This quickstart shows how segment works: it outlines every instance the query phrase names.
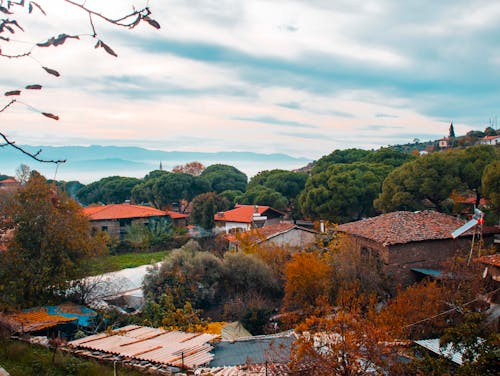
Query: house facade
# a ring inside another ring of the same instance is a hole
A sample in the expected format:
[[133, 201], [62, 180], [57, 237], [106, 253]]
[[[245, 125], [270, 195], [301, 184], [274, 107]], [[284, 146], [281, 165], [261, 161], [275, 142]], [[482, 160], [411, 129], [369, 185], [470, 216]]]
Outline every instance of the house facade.
[[[464, 256], [469, 254], [471, 247], [472, 229], [454, 240], [451, 233], [464, 224], [463, 220], [444, 214], [429, 210], [420, 212], [408, 212], [402, 211], [385, 214], [376, 217], [349, 223], [338, 226], [338, 231], [346, 235], [349, 246], [358, 251], [362, 257], [367, 257], [378, 260], [384, 273], [388, 276], [394, 289], [399, 285], [406, 287], [420, 280], [426, 275], [440, 279], [444, 262], [452, 257], [460, 255]], [[491, 243], [493, 238], [493, 233], [498, 232], [498, 228], [493, 228], [483, 233], [483, 239], [486, 244]]]
[[488, 145], [500, 145], [500, 135], [495, 135], [493, 136], [486, 136], [479, 140], [479, 144]]
[[8, 178], [0, 181], [0, 190], [12, 191], [16, 191], [21, 185], [18, 181], [12, 178]]
[[110, 204], [112, 205], [90, 206], [83, 209], [85, 215], [88, 217], [92, 227], [99, 231], [106, 231], [112, 236], [121, 238], [125, 232], [125, 227], [134, 223], [140, 223], [146, 225], [151, 221], [156, 219], [167, 218], [172, 219], [174, 226], [185, 226], [187, 215], [181, 213], [165, 211], [146, 206], [127, 204]]
[[250, 205], [241, 205], [237, 204], [234, 209], [228, 211], [216, 213], [214, 217], [216, 231], [225, 231], [226, 233], [242, 231], [248, 231], [255, 228], [259, 228], [275, 224], [279, 224], [284, 218], [285, 214], [268, 206]]
[[239, 250], [242, 243], [253, 245], [255, 244], [264, 245], [286, 247], [296, 249], [303, 249], [313, 244], [316, 239], [317, 232], [311, 229], [298, 226], [292, 223], [278, 223], [236, 234], [230, 234], [226, 235], [226, 240], [228, 240], [230, 250]]

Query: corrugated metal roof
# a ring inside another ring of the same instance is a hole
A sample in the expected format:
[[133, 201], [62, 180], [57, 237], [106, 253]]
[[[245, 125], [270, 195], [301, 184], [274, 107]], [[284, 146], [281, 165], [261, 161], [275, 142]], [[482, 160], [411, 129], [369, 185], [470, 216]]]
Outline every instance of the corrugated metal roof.
[[231, 342], [226, 341], [215, 344], [214, 351], [214, 360], [210, 363], [210, 367], [214, 367], [233, 366], [247, 364], [261, 364], [267, 361], [274, 362], [288, 362], [290, 358], [291, 347], [296, 338], [289, 336], [287, 337], [281, 337], [248, 339]]
[[130, 325], [117, 330], [109, 334], [103, 333], [69, 342], [69, 347], [89, 349], [152, 362], [162, 364], [180, 367], [182, 363], [189, 368], [207, 364], [213, 359], [214, 355], [210, 352], [213, 348], [210, 342], [219, 336], [209, 334], [197, 333], [188, 333], [177, 331], [168, 331], [157, 328]]
[[58, 325], [76, 321], [76, 317], [65, 317], [47, 313], [46, 309], [42, 308], [38, 308], [29, 311], [5, 315], [0, 315], [0, 321], [13, 330], [17, 332], [27, 333], [47, 329]]
[[415, 341], [415, 343], [438, 355], [446, 357], [452, 361], [457, 364], [462, 365], [462, 353], [451, 350], [451, 344], [444, 347], [440, 347], [440, 340], [437, 338], [434, 339], [430, 339], [420, 340]]

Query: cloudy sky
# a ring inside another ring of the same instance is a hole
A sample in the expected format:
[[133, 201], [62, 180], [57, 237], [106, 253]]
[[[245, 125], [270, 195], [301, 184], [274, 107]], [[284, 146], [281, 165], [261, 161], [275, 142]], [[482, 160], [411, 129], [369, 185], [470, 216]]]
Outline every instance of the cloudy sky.
[[[439, 138], [447, 134], [451, 120], [458, 135], [473, 129], [483, 130], [500, 111], [500, 2], [464, 0], [443, 1], [353, 0], [258, 1], [252, 0], [149, 0], [152, 16], [163, 26], [159, 31], [144, 23], [132, 30], [119, 29], [96, 19], [95, 25], [100, 38], [117, 52], [118, 58], [109, 55], [102, 49], [94, 49], [95, 41], [90, 36], [88, 16], [59, 0], [39, 1], [48, 14], [44, 16], [35, 9], [29, 17], [26, 10], [17, 10], [15, 16], [26, 32], [16, 34], [11, 43], [0, 42], [3, 54], [22, 52], [36, 43], [61, 33], [82, 35], [80, 40], [68, 40], [63, 46], [33, 49], [31, 59], [0, 59], [0, 90], [6, 91], [36, 83], [45, 86], [41, 92], [23, 93], [19, 103], [0, 114], [0, 129], [19, 143], [45, 145], [132, 145], [164, 150], [277, 152], [315, 159], [334, 150], [350, 147], [373, 148], [392, 144]], [[148, 1], [108, 0], [86, 0], [88, 7], [113, 17], [126, 13], [132, 6], [143, 7]], [[33, 109], [59, 114], [57, 122], [39, 115]], [[56, 78], [42, 71], [41, 65], [57, 69], [62, 77]], [[5, 96], [0, 105], [9, 102]]]

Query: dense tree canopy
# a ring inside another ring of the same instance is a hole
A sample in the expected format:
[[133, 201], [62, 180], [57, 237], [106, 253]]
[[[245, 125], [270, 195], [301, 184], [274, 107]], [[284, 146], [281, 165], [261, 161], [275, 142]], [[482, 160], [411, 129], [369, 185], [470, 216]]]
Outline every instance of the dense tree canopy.
[[476, 193], [476, 205], [477, 207], [482, 196], [482, 179], [486, 166], [496, 160], [500, 160], [500, 149], [487, 145], [479, 145], [463, 149], [465, 150], [456, 151], [459, 168], [459, 176], [461, 180], [466, 186], [470, 190]]
[[227, 210], [229, 207], [229, 201], [224, 197], [213, 192], [209, 192], [207, 193], [201, 194], [195, 197], [192, 202], [192, 209], [190, 215], [191, 223], [199, 225], [205, 229], [210, 230], [215, 226], [214, 215], [218, 212]]
[[322, 171], [329, 167], [331, 164], [340, 163], [348, 164], [356, 162], [380, 163], [394, 167], [397, 167], [415, 158], [411, 154], [402, 152], [392, 148], [384, 148], [374, 151], [352, 148], [354, 149], [336, 150], [331, 153], [319, 159], [315, 164], [312, 173]]
[[147, 175], [144, 180], [133, 189], [132, 196], [135, 202], [142, 203], [149, 203], [158, 208], [162, 209], [167, 207], [182, 200], [190, 201], [196, 196], [202, 193], [209, 191], [209, 185], [205, 180], [199, 177], [184, 173], [173, 173], [157, 170]]
[[208, 182], [210, 186], [210, 190], [219, 193], [228, 190], [239, 190], [244, 192], [246, 190], [247, 182], [247, 177], [244, 173], [232, 166], [221, 164], [215, 164], [208, 167], [199, 175]]
[[89, 223], [78, 204], [63, 193], [58, 193], [54, 187], [47, 184], [45, 179], [35, 171], [26, 185], [18, 191], [11, 205], [3, 208], [1, 215], [5, 220], [0, 222], [2, 230], [12, 229], [14, 238], [8, 245], [8, 250], [3, 253], [0, 265], [0, 296], [4, 304], [10, 305], [31, 306], [42, 303], [46, 304], [49, 297], [65, 288], [70, 280], [80, 276], [81, 264], [85, 259], [102, 251], [102, 245], [92, 237]]
[[482, 182], [482, 191], [484, 195], [489, 201], [496, 214], [500, 216], [500, 160], [497, 160], [487, 165], [484, 171]]
[[481, 197], [481, 180], [486, 166], [496, 160], [500, 159], [499, 152], [492, 146], [480, 145], [461, 150], [454, 150], [447, 152], [435, 153], [421, 157], [392, 171], [384, 182], [380, 196], [375, 202], [375, 207], [385, 212], [400, 210], [420, 210], [430, 203], [440, 211], [447, 211], [447, 201], [453, 191], [462, 192], [468, 190], [476, 191], [476, 203], [478, 204]]
[[249, 190], [259, 186], [263, 186], [274, 190], [278, 192], [289, 200], [294, 199], [299, 195], [304, 188], [308, 176], [306, 173], [289, 171], [285, 170], [276, 169], [272, 170], [266, 170], [260, 172], [250, 179], [247, 189]]
[[374, 215], [373, 201], [380, 192], [382, 183], [392, 167], [385, 165], [372, 163], [356, 162], [351, 164], [335, 163], [323, 170], [314, 170], [312, 174], [307, 181], [306, 186], [299, 199], [300, 206], [304, 214], [310, 217], [327, 219], [336, 222], [343, 222], [360, 219], [365, 216]]
[[77, 198], [82, 204], [86, 205], [94, 203], [113, 204], [122, 203], [130, 199], [132, 190], [136, 185], [140, 183], [140, 179], [128, 177], [110, 176], [85, 186], [79, 189], [76, 194]]
[[278, 210], [285, 210], [288, 206], [288, 202], [287, 198], [280, 193], [275, 190], [261, 185], [258, 185], [248, 189], [245, 193], [244, 193], [236, 197], [235, 201], [241, 204], [259, 205], [263, 205], [270, 206]]

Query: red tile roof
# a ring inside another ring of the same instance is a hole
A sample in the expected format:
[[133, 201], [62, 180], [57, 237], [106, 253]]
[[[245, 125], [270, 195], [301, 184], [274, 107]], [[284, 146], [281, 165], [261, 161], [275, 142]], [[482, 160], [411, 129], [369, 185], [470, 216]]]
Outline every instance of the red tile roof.
[[[428, 211], [414, 212], [400, 211], [385, 214], [372, 218], [344, 224], [338, 226], [338, 231], [372, 240], [387, 245], [402, 244], [419, 241], [445, 239], [452, 239], [451, 233], [465, 223], [465, 221], [439, 212], [427, 210]], [[470, 235], [472, 230], [463, 235]]]
[[165, 216], [169, 214], [167, 212], [146, 206], [126, 204], [112, 204], [110, 205], [84, 207], [84, 214], [92, 221], [112, 219], [139, 218], [157, 216]]
[[480, 257], [476, 260], [484, 264], [491, 265], [496, 267], [500, 267], [500, 254], [493, 254], [495, 255], [483, 256]]
[[500, 135], [494, 135], [490, 136], [486, 136], [481, 139], [483, 140], [491, 140], [495, 139], [500, 138]]
[[190, 216], [187, 214], [181, 213], [173, 211], [166, 211], [167, 215], [171, 217], [173, 219], [182, 219], [187, 218]]
[[257, 211], [259, 215], [265, 215], [265, 211], [271, 210], [282, 215], [282, 213], [268, 206], [244, 205], [236, 205], [234, 209], [222, 213], [218, 213], [214, 215], [214, 220], [217, 221], [233, 222], [244, 223], [252, 223], [254, 213], [257, 206]]
[[15, 179], [11, 178], [7, 178], [7, 179], [2, 180], [1, 179], [0, 184], [18, 184], [18, 183]]

